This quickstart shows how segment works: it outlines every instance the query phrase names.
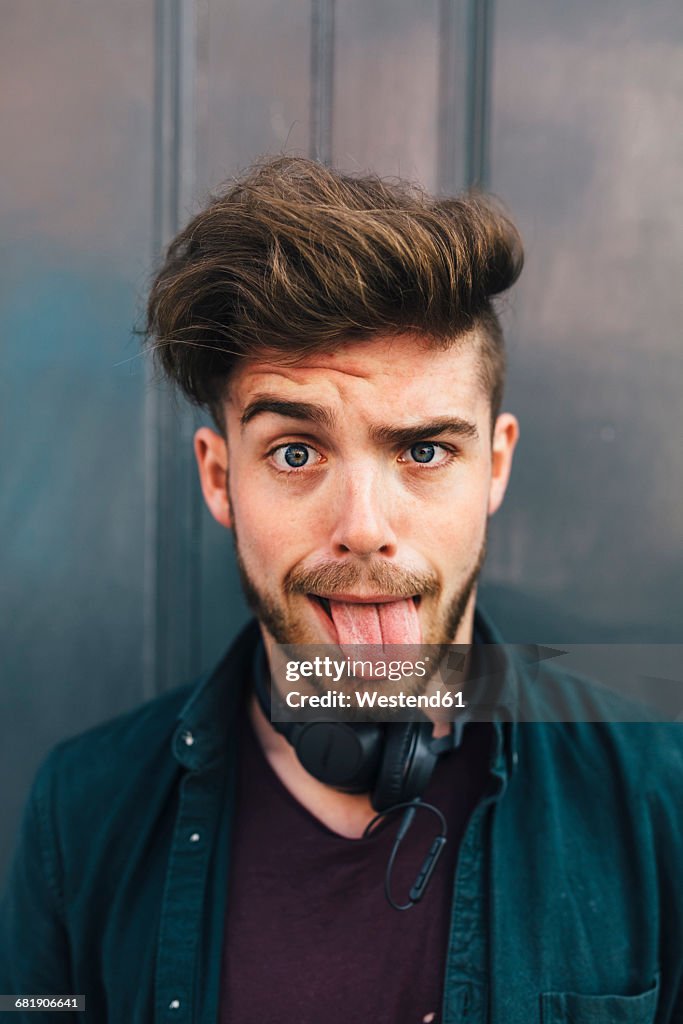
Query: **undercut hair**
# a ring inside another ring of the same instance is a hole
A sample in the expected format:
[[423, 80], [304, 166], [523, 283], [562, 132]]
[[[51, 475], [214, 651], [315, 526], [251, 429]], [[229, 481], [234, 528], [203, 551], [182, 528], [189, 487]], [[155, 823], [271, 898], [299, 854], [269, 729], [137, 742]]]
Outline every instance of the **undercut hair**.
[[388, 334], [418, 334], [437, 347], [448, 347], [467, 336], [477, 344], [479, 377], [490, 398], [492, 424], [501, 409], [506, 365], [503, 335], [492, 299], [515, 283], [523, 266], [523, 249], [518, 230], [493, 198], [477, 191], [454, 197], [435, 197], [408, 181], [343, 173], [302, 157], [278, 157], [257, 163], [241, 178], [224, 186], [172, 241], [150, 290], [144, 334], [158, 366], [194, 404], [208, 408], [221, 432], [225, 430], [223, 410], [230, 376], [238, 360], [271, 358], [293, 364], [308, 354], [333, 350], [344, 342]]

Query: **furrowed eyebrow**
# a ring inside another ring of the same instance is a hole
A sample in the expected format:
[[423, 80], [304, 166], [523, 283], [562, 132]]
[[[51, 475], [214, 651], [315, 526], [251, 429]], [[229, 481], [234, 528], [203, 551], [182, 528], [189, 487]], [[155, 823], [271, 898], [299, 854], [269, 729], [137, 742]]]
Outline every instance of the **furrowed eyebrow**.
[[[464, 440], [473, 440], [479, 437], [476, 425], [459, 417], [443, 417], [432, 420], [407, 426], [375, 425], [368, 428], [372, 440], [379, 444], [408, 445], [421, 438], [429, 438], [445, 434], [455, 435]], [[307, 402], [281, 399], [274, 396], [258, 395], [247, 406], [242, 414], [240, 421], [242, 429], [259, 414], [271, 413], [285, 417], [313, 422], [328, 429], [334, 429], [337, 421], [333, 413], [323, 406]]]
[[242, 428], [259, 414], [272, 413], [286, 417], [302, 420], [311, 421], [332, 430], [336, 424], [336, 420], [333, 414], [324, 407], [313, 403], [280, 399], [273, 396], [261, 395], [252, 400], [246, 407], [242, 414], [240, 422]]
[[403, 445], [407, 446], [419, 439], [431, 438], [443, 434], [455, 435], [464, 440], [472, 440], [477, 439], [479, 435], [476, 425], [459, 417], [445, 417], [409, 426], [398, 427], [390, 426], [374, 426], [370, 428], [370, 435], [375, 442], [382, 444]]

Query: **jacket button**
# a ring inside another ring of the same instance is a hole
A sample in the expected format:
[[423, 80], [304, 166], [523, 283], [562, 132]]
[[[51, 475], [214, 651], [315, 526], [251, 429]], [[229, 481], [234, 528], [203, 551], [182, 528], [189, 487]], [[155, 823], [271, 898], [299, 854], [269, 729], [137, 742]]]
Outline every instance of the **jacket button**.
[[173, 1010], [181, 1008], [180, 1007], [180, 1002], [178, 999], [174, 999], [170, 1002], [169, 1007], [169, 1009], [173, 1009]]
[[200, 834], [197, 832], [195, 832], [190, 835], [190, 842], [195, 843], [199, 841], [200, 839]]
[[184, 742], [187, 746], [192, 746], [194, 743], [194, 737], [191, 731], [188, 730], [182, 734], [182, 738]]

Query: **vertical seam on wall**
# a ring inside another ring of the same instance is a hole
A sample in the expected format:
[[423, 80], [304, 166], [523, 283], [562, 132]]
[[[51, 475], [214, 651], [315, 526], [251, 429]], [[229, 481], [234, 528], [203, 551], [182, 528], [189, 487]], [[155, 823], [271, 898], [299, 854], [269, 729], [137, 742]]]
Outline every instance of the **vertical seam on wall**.
[[[190, 466], [189, 437], [192, 418], [188, 405], [175, 402], [171, 388], [156, 381], [153, 368], [148, 359], [145, 395], [145, 531], [142, 689], [145, 700], [157, 695], [197, 668], [200, 575], [197, 560], [199, 517]], [[155, 0], [154, 158], [152, 246], [155, 263], [189, 211], [189, 202], [194, 183], [194, 97], [196, 13], [193, 0]]]
[[[158, 430], [159, 398], [153, 363], [149, 357], [146, 361], [146, 374], [144, 398], [144, 532], [142, 693], [143, 699], [149, 699], [157, 692], [156, 683], [158, 652], [158, 618], [157, 614], [159, 519], [158, 513], [160, 485], [159, 472], [159, 445]], [[167, 66], [166, 47], [166, 0], [154, 0], [154, 66], [152, 220], [152, 258], [155, 263], [161, 247], [162, 223], [161, 180], [165, 165], [164, 154], [166, 103], [165, 99]]]
[[312, 0], [311, 13], [311, 53], [310, 74], [311, 78], [310, 111], [310, 154], [312, 158], [329, 165], [332, 159], [334, 70], [334, 0]]
[[489, 175], [490, 97], [491, 53], [491, 40], [493, 24], [493, 0], [469, 0], [469, 23], [467, 111], [467, 186], [487, 187]]
[[438, 103], [437, 118], [437, 190], [441, 193], [453, 193], [463, 186], [462, 158], [458, 159], [458, 141], [462, 146], [462, 115], [458, 107], [463, 103], [459, 96], [459, 81], [462, 63], [466, 63], [467, 58], [465, 48], [460, 42], [461, 0], [439, 0], [439, 27]]
[[491, 39], [493, 26], [493, 0], [439, 0], [439, 58], [438, 79], [439, 83], [437, 129], [438, 134], [437, 187], [441, 194], [451, 194], [473, 185], [486, 186], [488, 179], [490, 116]]

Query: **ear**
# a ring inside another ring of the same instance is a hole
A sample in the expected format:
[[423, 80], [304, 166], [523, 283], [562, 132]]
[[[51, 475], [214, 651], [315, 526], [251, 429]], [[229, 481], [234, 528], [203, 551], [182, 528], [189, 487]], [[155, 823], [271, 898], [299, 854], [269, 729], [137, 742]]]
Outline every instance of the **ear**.
[[232, 526], [227, 490], [228, 454], [226, 439], [208, 427], [202, 427], [194, 434], [194, 449], [198, 467], [201, 486], [206, 505], [217, 522], [228, 529]]
[[511, 469], [514, 450], [520, 433], [519, 424], [515, 416], [509, 413], [502, 413], [497, 419], [494, 428], [492, 444], [492, 459], [488, 509], [488, 516], [494, 515], [502, 503], [505, 493]]

